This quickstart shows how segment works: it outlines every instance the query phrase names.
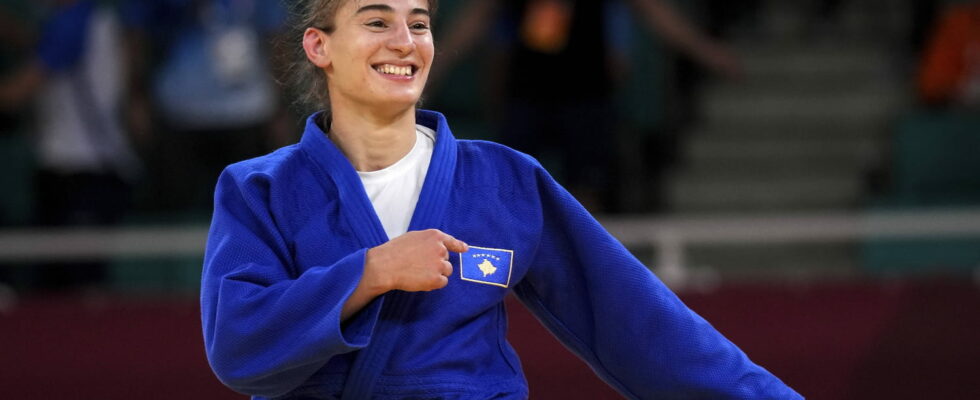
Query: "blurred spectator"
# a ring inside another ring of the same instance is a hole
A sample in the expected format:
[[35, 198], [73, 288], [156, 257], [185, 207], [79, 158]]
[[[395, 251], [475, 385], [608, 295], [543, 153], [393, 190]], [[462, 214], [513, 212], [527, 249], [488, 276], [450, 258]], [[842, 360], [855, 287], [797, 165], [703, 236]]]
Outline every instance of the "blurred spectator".
[[[0, 83], [0, 103], [7, 107], [17, 107], [37, 96], [36, 148], [39, 167], [35, 180], [36, 222], [48, 226], [113, 224], [120, 220], [127, 207], [131, 185], [139, 176], [140, 166], [122, 126], [119, 110], [124, 88], [125, 76], [122, 61], [121, 29], [114, 11], [91, 0], [63, 0], [54, 2], [50, 15], [43, 22], [35, 56], [14, 71]], [[104, 273], [102, 264], [58, 264], [40, 267], [36, 285], [58, 289], [70, 285], [96, 283], [103, 278]]]
[[760, 0], [746, 0], [735, 2], [728, 0], [702, 0], [703, 6], [705, 10], [705, 27], [708, 33], [713, 37], [723, 38], [730, 36], [732, 28], [745, 28], [738, 25], [752, 24], [756, 25], [760, 24], [759, 18]]
[[19, 86], [10, 78], [15, 70], [22, 66], [24, 57], [33, 56], [35, 37], [34, 27], [24, 21], [24, 6], [16, 2], [0, 4], [0, 79], [0, 124], [0, 128], [6, 128], [11, 120], [16, 118], [16, 110], [28, 106], [29, 102], [23, 100], [30, 97], [30, 93], [24, 93], [26, 89], [34, 89]]
[[34, 26], [28, 22], [28, 15], [33, 13], [34, 9], [29, 9], [27, 1], [8, 1], [0, 5], [0, 135], [6, 135], [19, 130], [24, 118], [25, 112], [30, 106], [29, 102], [23, 101], [26, 96], [20, 93], [23, 88], [15, 88], [14, 83], [4, 78], [9, 76], [23, 64], [25, 58], [31, 57], [35, 39]]
[[841, 29], [839, 22], [843, 1], [839, 0], [810, 0], [809, 8], [806, 19], [806, 32], [814, 39], [819, 39]]
[[[6, 84], [4, 78], [22, 64], [34, 42], [34, 28], [29, 22], [27, 6], [34, 3], [23, 1], [8, 1], [0, 4], [0, 92]], [[5, 171], [0, 176], [0, 184], [6, 190], [0, 194], [0, 226], [5, 226], [19, 219], [21, 223], [29, 218], [15, 205], [19, 196], [25, 195], [12, 182], [28, 182], [30, 178], [17, 173], [19, 169], [5, 164]], [[28, 107], [26, 104], [9, 104], [14, 99], [6, 100], [7, 105], [0, 105], [0, 146], [11, 146], [11, 142], [20, 142]], [[14, 283], [17, 269], [0, 262], [0, 313], [3, 309], [4, 298], [10, 299], [13, 292], [11, 288], [5, 285]], [[0, 154], [8, 153], [17, 149], [0, 148]], [[0, 94], [0, 98], [10, 95]]]
[[936, 24], [923, 55], [918, 78], [918, 89], [921, 100], [930, 105], [952, 105], [980, 109], [980, 0], [948, 6]]
[[210, 210], [213, 187], [219, 173], [228, 164], [265, 153], [269, 149], [283, 144], [286, 131], [278, 87], [273, 78], [270, 62], [271, 38], [283, 29], [286, 12], [278, 0], [131, 0], [125, 6], [126, 21], [130, 31], [133, 66], [137, 74], [133, 113], [130, 120], [138, 131], [152, 131], [153, 171], [152, 197], [160, 207], [170, 210]]
[[27, 27], [22, 24], [14, 15], [11, 15], [10, 11], [4, 8], [0, 8], [0, 42], [6, 46], [15, 47], [24, 47], [29, 45], [31, 41], [31, 35]]
[[934, 0], [907, 0], [909, 11], [908, 15], [909, 27], [907, 39], [907, 49], [908, 53], [917, 59], [928, 39], [929, 32], [935, 21], [936, 16], [942, 5], [941, 3]]
[[[620, 1], [606, 0], [581, 1], [565, 0], [501, 0], [469, 2], [448, 29], [433, 75], [438, 80], [482, 36], [496, 23], [496, 38], [504, 49], [502, 111], [500, 140], [507, 145], [541, 158], [557, 155], [561, 160], [556, 171], [563, 183], [593, 212], [609, 211], [614, 205], [615, 175], [613, 171], [616, 118], [612, 98], [615, 80], [612, 49], [622, 46], [609, 38], [617, 29], [606, 25], [614, 19], [608, 15]], [[642, 21], [662, 36], [665, 40], [713, 71], [733, 77], [739, 73], [739, 62], [730, 51], [701, 34], [665, 0], [630, 0], [629, 4]]]

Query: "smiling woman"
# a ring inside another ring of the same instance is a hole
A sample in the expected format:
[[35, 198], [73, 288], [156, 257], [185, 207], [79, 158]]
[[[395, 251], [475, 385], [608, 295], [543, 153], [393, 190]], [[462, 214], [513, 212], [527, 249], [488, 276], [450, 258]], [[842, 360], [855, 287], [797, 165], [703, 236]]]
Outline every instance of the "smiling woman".
[[433, 45], [428, 7], [425, 1], [392, 2], [398, 4], [365, 4], [355, 1], [348, 1], [337, 10], [333, 26], [326, 29], [308, 28], [304, 33], [303, 46], [309, 61], [325, 74], [329, 95], [329, 103], [334, 114], [340, 116], [355, 114], [383, 114], [382, 119], [414, 113], [412, 109], [421, 96], [433, 58]]
[[[336, 17], [341, 6], [350, 3], [359, 12], [362, 8], [366, 12], [372, 9], [376, 12], [394, 12], [390, 5], [360, 0], [345, 1], [341, 0], [313, 0], [300, 2], [299, 19], [294, 27], [296, 32], [293, 36], [295, 41], [304, 45], [296, 47], [293, 63], [289, 69], [289, 85], [294, 87], [298, 95], [298, 102], [305, 107], [316, 110], [327, 110], [331, 106], [327, 84], [327, 76], [322, 68], [309, 57], [305, 43], [312, 29], [324, 34], [333, 34], [341, 20]], [[425, 21], [419, 21], [412, 31], [428, 36], [428, 45], [432, 46], [430, 17], [436, 13], [437, 0], [421, 2], [426, 6], [412, 11], [421, 16], [426, 16]], [[381, 17], [366, 23], [365, 29], [373, 26], [376, 31], [391, 27], [390, 23]], [[412, 71], [413, 76], [419, 72], [417, 66]]]
[[532, 158], [492, 142], [455, 140], [443, 114], [415, 109], [433, 61], [434, 48], [430, 26], [434, 0], [322, 0], [308, 4], [301, 41], [313, 97], [320, 99], [320, 110], [309, 117], [301, 141], [267, 155], [228, 166], [219, 179], [202, 280], [201, 307], [207, 356], [216, 376], [229, 387], [257, 398], [388, 399], [421, 398], [458, 399], [521, 399], [530, 396], [516, 352], [506, 340], [505, 295], [513, 292], [547, 328], [612, 386], [629, 398], [801, 398], [795, 392], [758, 365], [686, 306], [622, 246]]

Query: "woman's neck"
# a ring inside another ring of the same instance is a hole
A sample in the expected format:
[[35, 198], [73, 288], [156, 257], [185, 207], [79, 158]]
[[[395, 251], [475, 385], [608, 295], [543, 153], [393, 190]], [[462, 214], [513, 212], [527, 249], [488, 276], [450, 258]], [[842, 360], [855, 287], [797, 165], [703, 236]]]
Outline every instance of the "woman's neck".
[[328, 136], [340, 149], [357, 171], [376, 171], [390, 166], [407, 155], [414, 145], [416, 138], [416, 124], [414, 107], [401, 112], [389, 115], [349, 112], [342, 110], [333, 110], [330, 127], [324, 127], [329, 130]]

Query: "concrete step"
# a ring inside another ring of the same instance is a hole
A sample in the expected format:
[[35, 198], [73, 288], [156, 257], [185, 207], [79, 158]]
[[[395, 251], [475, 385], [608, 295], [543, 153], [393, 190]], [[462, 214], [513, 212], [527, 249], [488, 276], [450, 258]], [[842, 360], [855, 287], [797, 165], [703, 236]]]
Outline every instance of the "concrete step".
[[[793, 182], [797, 185], [803, 185], [808, 184], [818, 186], [830, 182], [843, 182], [860, 181], [860, 174], [851, 165], [812, 165], [803, 171], [791, 168], [792, 163], [783, 163], [788, 168], [769, 168], [765, 170], [753, 170], [750, 165], [743, 170], [732, 165], [720, 165], [724, 168], [711, 169], [704, 166], [689, 164], [678, 167], [673, 176], [673, 183], [679, 184], [696, 182], [706, 185], [714, 185], [720, 182], [729, 182], [740, 185], [744, 182], [751, 182], [756, 181], [767, 184], [776, 185]], [[766, 166], [763, 162], [759, 161], [759, 166]]]
[[683, 160], [690, 165], [717, 165], [723, 168], [736, 167], [742, 164], [759, 165], [769, 168], [779, 168], [783, 166], [799, 166], [804, 168], [827, 167], [837, 168], [860, 167], [880, 158], [880, 148], [877, 140], [869, 136], [834, 138], [791, 138], [775, 137], [750, 139], [718, 135], [693, 136], [685, 145]]
[[709, 121], [725, 125], [737, 124], [746, 121], [768, 121], [783, 123], [795, 120], [804, 125], [823, 121], [828, 119], [845, 123], [860, 123], [857, 121], [886, 121], [908, 101], [900, 94], [874, 91], [870, 92], [852, 92], [817, 94], [785, 93], [759, 96], [734, 93], [706, 96], [703, 103], [703, 117]]
[[692, 162], [683, 162], [679, 165], [676, 182], [683, 180], [689, 180], [713, 182], [717, 181], [719, 176], [737, 180], [750, 180], [754, 179], [767, 181], [780, 180], [808, 180], [813, 179], [821, 181], [836, 179], [843, 177], [862, 177], [872, 166], [877, 165], [875, 162], [849, 159], [795, 160], [781, 160], [720, 158], [713, 160], [704, 160], [696, 163]]
[[748, 76], [744, 79], [739, 81], [717, 82], [703, 89], [703, 98], [730, 98], [742, 100], [749, 98], [761, 98], [792, 95], [808, 98], [831, 98], [849, 96], [879, 96], [883, 95], [902, 96], [906, 95], [907, 88], [897, 84], [899, 80], [889, 77], [888, 73], [858, 75], [854, 74], [799, 76], [789, 76], [772, 74], [756, 76]]
[[863, 179], [855, 174], [843, 172], [831, 173], [814, 169], [811, 176], [800, 176], [790, 171], [773, 170], [766, 176], [757, 175], [725, 174], [707, 175], [703, 173], [683, 171], [675, 175], [667, 185], [667, 204], [670, 212], [677, 213], [759, 212], [824, 210], [853, 208], [861, 201], [863, 193]]
[[790, 79], [803, 81], [808, 78], [825, 77], [857, 81], [865, 77], [874, 77], [890, 70], [890, 53], [880, 46], [874, 45], [837, 45], [765, 45], [741, 46], [736, 50], [742, 61], [747, 80], [774, 78], [782, 80]]
[[903, 97], [908, 95], [906, 88], [897, 86], [892, 81], [885, 78], [871, 77], [861, 80], [854, 80], [850, 78], [821, 77], [813, 79], [778, 79], [770, 78], [718, 84], [704, 88], [702, 92], [702, 99], [722, 99], [730, 101], [745, 101], [749, 99], [759, 99], [790, 96], [800, 98], [833, 99], [845, 97], [868, 97], [877, 98], [881, 96]]
[[758, 120], [742, 119], [731, 121], [720, 121], [716, 120], [704, 121], [698, 126], [694, 127], [689, 137], [693, 138], [706, 137], [751, 141], [756, 140], [797, 140], [808, 141], [831, 140], [879, 140], [888, 130], [888, 120], [878, 120], [858, 119], [848, 120], [832, 119], [804, 120], [780, 118], [781, 119]]
[[762, 37], [784, 42], [808, 40], [881, 39], [899, 35], [907, 30], [909, 8], [907, 2], [897, 2], [885, 0], [857, 0], [842, 2], [838, 13], [829, 21], [820, 21], [811, 15], [815, 2], [797, 2], [777, 0], [763, 2], [760, 7], [759, 20], [756, 26], [744, 27], [742, 38]]

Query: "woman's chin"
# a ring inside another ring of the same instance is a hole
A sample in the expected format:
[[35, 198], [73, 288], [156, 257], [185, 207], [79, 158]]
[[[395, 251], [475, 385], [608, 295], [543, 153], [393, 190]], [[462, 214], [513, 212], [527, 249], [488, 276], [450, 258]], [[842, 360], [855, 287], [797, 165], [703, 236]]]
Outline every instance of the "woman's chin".
[[413, 95], [391, 96], [384, 99], [380, 99], [376, 104], [380, 108], [399, 110], [416, 107], [421, 97], [417, 94], [411, 94]]
[[371, 113], [378, 112], [385, 114], [399, 113], [415, 107], [418, 103], [421, 97], [421, 93], [415, 90], [407, 91], [395, 91], [390, 90], [371, 90], [359, 96], [344, 96], [338, 95], [339, 91], [331, 92], [331, 106], [336, 113], [343, 109], [349, 109], [352, 111], [358, 109]]
[[389, 99], [370, 102], [366, 104], [362, 103], [361, 110], [370, 114], [374, 114], [378, 116], [386, 116], [386, 118], [391, 118], [406, 113], [413, 112], [418, 102], [417, 97], [415, 101], [410, 101], [406, 99]]

